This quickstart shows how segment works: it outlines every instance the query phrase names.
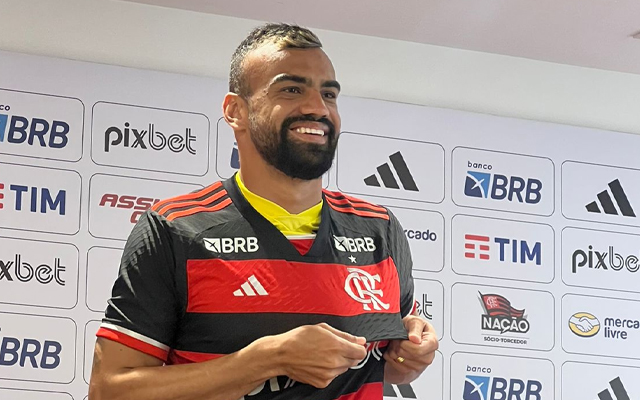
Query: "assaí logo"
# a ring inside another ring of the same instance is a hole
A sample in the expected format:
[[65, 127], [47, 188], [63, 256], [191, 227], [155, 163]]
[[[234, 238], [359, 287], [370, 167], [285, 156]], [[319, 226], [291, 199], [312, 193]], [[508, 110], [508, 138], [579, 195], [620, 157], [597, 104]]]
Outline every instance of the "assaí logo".
[[58, 285], [65, 286], [65, 281], [61, 275], [66, 271], [66, 267], [62, 264], [60, 258], [54, 258], [52, 263], [30, 263], [24, 260], [22, 254], [18, 253], [12, 259], [6, 260], [0, 259], [0, 281], [6, 280], [8, 282], [21, 282], [25, 283], [34, 280], [42, 284], [48, 284], [54, 282]]
[[27, 116], [9, 113], [11, 109], [10, 105], [0, 105], [0, 143], [4, 142], [14, 144], [26, 144], [30, 146], [38, 146], [59, 149], [64, 148], [68, 143], [68, 135], [70, 131], [69, 123], [59, 120], [47, 120], [42, 118], [31, 116]]
[[629, 272], [634, 273], [640, 269], [639, 257], [634, 254], [622, 255], [614, 251], [614, 246], [610, 245], [607, 251], [602, 251], [594, 250], [593, 246], [589, 245], [587, 250], [579, 249], [575, 250], [572, 255], [572, 273], [577, 273], [579, 269], [586, 267], [586, 268], [596, 270], [603, 270], [620, 271], [625, 269]]
[[471, 366], [467, 365], [465, 380], [462, 398], [464, 400], [541, 400], [543, 387], [542, 383], [539, 380], [502, 377], [493, 375], [491, 367], [477, 366]]
[[102, 197], [99, 204], [100, 207], [106, 207], [133, 210], [129, 221], [133, 224], [137, 223], [141, 215], [147, 210], [160, 201], [161, 200], [148, 197], [140, 197], [128, 195], [120, 195], [113, 193], [105, 193]]
[[542, 198], [542, 181], [532, 177], [524, 177], [504, 175], [492, 172], [484, 172], [493, 170], [493, 166], [489, 164], [478, 163], [467, 161], [467, 165], [468, 169], [464, 187], [464, 194], [468, 197], [482, 198], [503, 201], [515, 202], [529, 204], [538, 204]]
[[129, 122], [125, 122], [123, 127], [112, 126], [106, 129], [104, 138], [104, 151], [108, 153], [112, 147], [121, 145], [127, 148], [143, 150], [151, 149], [157, 151], [161, 151], [167, 148], [174, 153], [180, 153], [185, 150], [192, 155], [196, 155], [196, 151], [192, 145], [196, 141], [196, 137], [192, 132], [191, 128], [187, 127], [183, 133], [174, 133], [166, 134], [160, 131], [156, 130], [155, 124], [149, 123], [147, 127], [141, 128], [135, 128], [131, 127]]
[[[530, 328], [530, 324], [525, 315], [525, 310], [519, 310], [512, 307], [510, 301], [503, 296], [496, 294], [486, 294], [479, 293], [481, 302], [485, 312], [481, 317], [481, 327], [483, 331], [495, 331], [501, 334], [509, 333], [524, 334], [528, 332]], [[529, 342], [525, 339], [512, 338], [508, 337], [485, 336], [484, 340], [488, 342], [497, 342], [525, 345]]]
[[603, 331], [603, 337], [607, 339], [616, 340], [625, 340], [629, 338], [629, 333], [640, 329], [640, 321], [636, 319], [632, 319], [609, 317], [604, 317], [604, 329], [602, 330], [600, 320], [593, 314], [585, 312], [579, 312], [572, 315], [569, 320], [569, 327], [571, 331], [579, 337], [588, 338], [596, 336], [600, 331]]

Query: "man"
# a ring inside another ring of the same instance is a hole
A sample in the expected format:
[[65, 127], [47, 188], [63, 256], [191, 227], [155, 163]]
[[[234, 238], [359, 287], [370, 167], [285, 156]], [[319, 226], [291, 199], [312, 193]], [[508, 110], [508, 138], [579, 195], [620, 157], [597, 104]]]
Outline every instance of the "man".
[[158, 203], [139, 220], [126, 245], [119, 274], [97, 339], [90, 389], [90, 400], [239, 399], [382, 399], [382, 382], [405, 383], [414, 380], [432, 361], [438, 344], [432, 326], [412, 313], [414, 294], [408, 245], [398, 221], [387, 209], [334, 192], [322, 191], [322, 176], [332, 164], [341, 125], [336, 102], [340, 89], [331, 63], [316, 36], [304, 28], [282, 24], [269, 24], [254, 30], [240, 45], [231, 60], [230, 89], [223, 102], [224, 118], [234, 130], [240, 154], [241, 172], [228, 181], [216, 183], [200, 191]]

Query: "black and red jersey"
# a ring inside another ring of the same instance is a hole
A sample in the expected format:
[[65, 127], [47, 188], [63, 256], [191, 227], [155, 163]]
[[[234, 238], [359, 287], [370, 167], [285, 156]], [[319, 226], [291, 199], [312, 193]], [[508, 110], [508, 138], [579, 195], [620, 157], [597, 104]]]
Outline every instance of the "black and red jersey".
[[98, 336], [110, 339], [159, 358], [170, 365], [210, 360], [239, 350], [261, 337], [283, 333], [299, 326], [324, 322], [340, 330], [367, 338], [369, 351], [366, 361], [336, 378], [326, 389], [320, 390], [284, 377], [274, 378], [248, 395], [247, 399], [307, 399], [332, 400], [381, 399], [384, 361], [381, 356], [387, 339], [407, 338], [401, 319], [412, 311], [413, 303], [413, 284], [409, 246], [402, 229], [394, 215], [387, 209], [337, 192], [323, 191], [323, 204], [319, 229], [311, 248], [302, 255], [292, 243], [246, 201], [233, 178], [190, 194], [159, 202], [141, 217], [128, 239], [117, 279]]

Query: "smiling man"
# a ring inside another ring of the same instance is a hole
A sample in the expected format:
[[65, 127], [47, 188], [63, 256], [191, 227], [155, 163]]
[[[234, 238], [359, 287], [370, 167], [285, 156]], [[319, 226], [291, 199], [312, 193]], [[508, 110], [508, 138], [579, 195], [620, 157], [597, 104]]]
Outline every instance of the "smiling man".
[[316, 36], [307, 29], [284, 24], [268, 24], [252, 31], [234, 53], [231, 64], [230, 89], [223, 102], [224, 117], [234, 131], [240, 155], [240, 172], [226, 182], [218, 182], [200, 191], [159, 202], [139, 220], [127, 243], [118, 277], [97, 339], [90, 389], [90, 400], [142, 399], [205, 399], [209, 400], [262, 399], [306, 399], [329, 400], [382, 399], [383, 382], [406, 383], [415, 379], [432, 361], [438, 344], [432, 326], [415, 315], [409, 246], [397, 219], [385, 208], [335, 192], [322, 190], [322, 176], [332, 165], [340, 129], [337, 101], [340, 90], [333, 67]]

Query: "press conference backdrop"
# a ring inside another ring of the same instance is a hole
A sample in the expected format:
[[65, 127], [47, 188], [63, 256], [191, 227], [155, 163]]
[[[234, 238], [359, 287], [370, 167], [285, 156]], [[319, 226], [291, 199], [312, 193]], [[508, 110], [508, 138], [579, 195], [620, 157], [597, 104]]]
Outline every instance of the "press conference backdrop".
[[[434, 324], [442, 343], [432, 366], [412, 385], [385, 385], [386, 399], [517, 400], [640, 399], [640, 176], [640, 136], [343, 96], [339, 101], [344, 126], [334, 166], [325, 178], [325, 186], [390, 207], [402, 223], [413, 253], [418, 311]], [[231, 176], [239, 166], [232, 132], [221, 119], [221, 101], [227, 89], [224, 81], [7, 53], [0, 53], [0, 399], [85, 399], [96, 332], [128, 233], [142, 212], [160, 199], [187, 192]], [[254, 392], [272, 390], [269, 384]], [[351, 252], [367, 250], [356, 245]]]

